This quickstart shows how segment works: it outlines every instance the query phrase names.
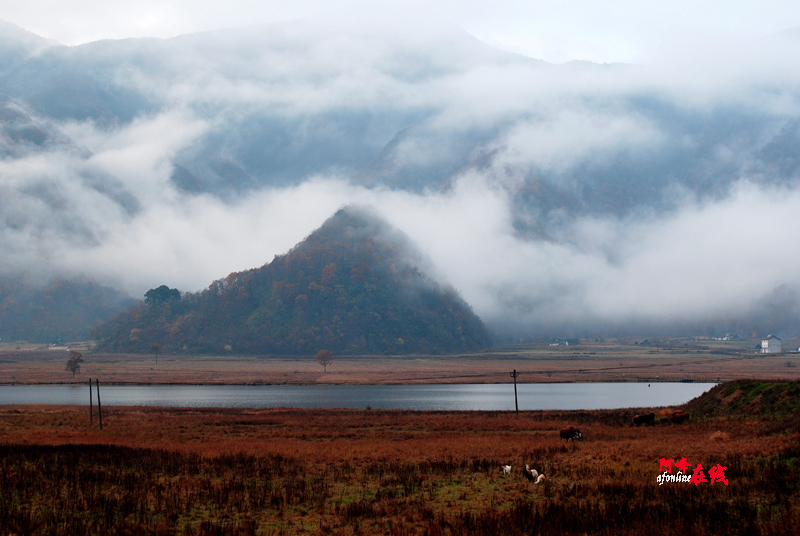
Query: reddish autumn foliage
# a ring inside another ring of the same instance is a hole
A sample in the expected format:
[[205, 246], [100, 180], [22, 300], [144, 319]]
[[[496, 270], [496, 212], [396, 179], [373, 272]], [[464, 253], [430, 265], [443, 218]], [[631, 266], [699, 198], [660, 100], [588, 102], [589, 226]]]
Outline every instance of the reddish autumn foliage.
[[[490, 347], [491, 340], [488, 330], [455, 290], [438, 284], [418, 268], [423, 265], [420, 255], [407, 238], [370, 210], [349, 206], [341, 209], [301, 243], [263, 267], [232, 274], [213, 282], [204, 292], [179, 294], [179, 299], [160, 299], [154, 294], [151, 301], [117, 315], [92, 331], [101, 351], [146, 353], [152, 343], [159, 343], [166, 354], [220, 354], [228, 346], [237, 354], [313, 355], [320, 348], [327, 348], [339, 355], [390, 354], [436, 354], [473, 351]], [[164, 286], [162, 294], [167, 296], [170, 290]]]

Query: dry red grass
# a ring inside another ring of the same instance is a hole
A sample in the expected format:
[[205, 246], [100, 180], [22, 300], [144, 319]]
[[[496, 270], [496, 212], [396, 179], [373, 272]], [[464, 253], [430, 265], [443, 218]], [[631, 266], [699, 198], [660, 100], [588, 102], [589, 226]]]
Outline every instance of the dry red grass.
[[[682, 425], [630, 426], [633, 411], [529, 412], [429, 412], [362, 410], [104, 408], [104, 430], [89, 425], [86, 407], [0, 407], [0, 446], [14, 446], [3, 453], [0, 483], [13, 481], [12, 474], [63, 481], [61, 489], [42, 495], [20, 491], [16, 501], [30, 501], [29, 508], [69, 502], [70, 485], [88, 497], [105, 494], [119, 499], [108, 520], [85, 498], [88, 514], [52, 516], [53, 521], [93, 533], [137, 529], [143, 534], [527, 534], [538, 531], [555, 534], [635, 534], [648, 533], [701, 534], [748, 533], [791, 534], [797, 520], [799, 437], [759, 418], [694, 420]], [[706, 471], [718, 464], [727, 467], [728, 484], [657, 484], [661, 458], [678, 460], [684, 456], [691, 465], [702, 464]], [[525, 463], [548, 476], [545, 485], [531, 485], [519, 475]], [[572, 424], [584, 432], [584, 441], [561, 442], [558, 430]], [[73, 475], [54, 473], [53, 460], [78, 466]], [[174, 499], [170, 503], [151, 489], [161, 486]], [[508, 463], [514, 468], [511, 476], [503, 476], [500, 465]], [[0, 491], [0, 509], [14, 500]]]

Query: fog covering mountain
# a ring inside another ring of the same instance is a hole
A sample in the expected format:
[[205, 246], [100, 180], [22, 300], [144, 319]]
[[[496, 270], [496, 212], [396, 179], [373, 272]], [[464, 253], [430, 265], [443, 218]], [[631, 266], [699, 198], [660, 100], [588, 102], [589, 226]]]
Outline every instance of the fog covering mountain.
[[0, 280], [0, 336], [4, 342], [25, 341], [41, 343], [84, 341], [91, 339], [91, 330], [115, 314], [134, 305], [136, 301], [125, 293], [84, 280], [51, 280], [42, 285], [32, 285], [22, 277], [7, 277]]
[[345, 203], [369, 204], [414, 241], [491, 327], [519, 335], [585, 336], [594, 333], [761, 331], [793, 336], [800, 325], [797, 297], [800, 259], [792, 240], [800, 228], [800, 117], [798, 113], [800, 38], [795, 31], [716, 50], [702, 50], [680, 62], [667, 59], [647, 65], [551, 64], [495, 49], [441, 21], [303, 22], [215, 31], [167, 39], [126, 39], [66, 47], [47, 41], [7, 23], [0, 25], [0, 233], [3, 274], [45, 278], [83, 273], [136, 295], [161, 284], [197, 291], [221, 273], [245, 270], [293, 246]]
[[484, 349], [491, 345], [491, 338], [481, 321], [453, 289], [441, 286], [422, 271], [426, 261], [407, 238], [365, 207], [347, 206], [338, 211], [318, 229], [284, 255], [259, 268], [231, 274], [212, 283], [206, 291], [182, 294], [166, 287], [149, 292], [145, 302], [117, 315], [93, 330], [100, 351], [136, 352], [145, 353], [155, 350], [176, 354], [290, 354], [313, 355], [324, 348], [337, 354], [433, 354], [467, 352]]

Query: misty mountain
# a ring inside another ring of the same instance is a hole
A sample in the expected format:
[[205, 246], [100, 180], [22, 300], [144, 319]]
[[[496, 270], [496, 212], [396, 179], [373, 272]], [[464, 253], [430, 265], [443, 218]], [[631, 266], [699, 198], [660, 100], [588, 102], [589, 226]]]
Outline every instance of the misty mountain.
[[148, 291], [149, 301], [118, 315], [94, 330], [99, 350], [148, 353], [154, 344], [168, 353], [313, 354], [324, 348], [339, 354], [433, 354], [472, 351], [491, 345], [489, 334], [480, 320], [454, 290], [440, 285], [419, 270], [418, 265], [424, 261], [406, 237], [369, 210], [350, 206], [340, 210], [292, 250], [260, 268], [232, 274], [211, 284], [206, 291], [160, 300], [156, 291]]
[[67, 342], [88, 340], [92, 329], [113, 315], [132, 306], [136, 302], [128, 294], [88, 281], [51, 280], [42, 286], [21, 277], [11, 278], [0, 278], [0, 336], [5, 341], [25, 341], [41, 343], [52, 343], [59, 340]]
[[242, 270], [295, 244], [337, 207], [351, 202], [368, 203], [416, 241], [487, 322], [540, 333], [554, 329], [630, 328], [631, 323], [690, 325], [757, 314], [776, 292], [800, 290], [800, 258], [787, 247], [787, 234], [800, 227], [795, 215], [800, 175], [800, 83], [794, 76], [800, 38], [790, 32], [720, 56], [702, 50], [678, 65], [601, 65], [584, 62], [555, 65], [495, 49], [448, 23], [422, 20], [304, 21], [199, 33], [168, 39], [107, 40], [71, 47], [55, 44], [9, 24], [0, 25], [0, 243], [4, 255], [3, 272], [12, 275], [32, 271], [39, 277], [85, 273], [138, 294], [161, 283], [197, 290], [216, 274]]
[[[326, 27], [318, 22], [307, 22], [200, 33], [172, 39], [132, 39], [99, 42], [73, 47], [54, 45], [6, 25], [1, 57], [0, 93], [6, 95], [5, 109], [44, 121], [89, 121], [107, 129], [182, 106], [207, 123], [205, 131], [172, 155], [171, 181], [178, 190], [192, 195], [207, 193], [229, 200], [257, 188], [296, 185], [318, 174], [336, 174], [370, 187], [389, 187], [417, 192], [447, 188], [459, 173], [474, 168], [491, 168], [514, 192], [519, 231], [557, 238], [558, 231], [549, 229], [548, 214], [555, 212], [626, 215], [643, 207], [673, 209], [676, 201], [668, 193], [679, 187], [701, 196], [722, 196], [742, 174], [757, 175], [760, 181], [797, 181], [798, 171], [792, 155], [800, 148], [796, 118], [722, 102], [699, 110], [647, 87], [607, 92], [607, 87], [644, 75], [636, 66], [602, 66], [584, 62], [555, 65], [495, 50], [456, 28], [435, 24], [369, 31]], [[550, 95], [500, 106], [489, 100], [485, 117], [454, 107], [460, 104], [429, 92], [453, 92], [457, 102], [461, 85], [483, 85], [488, 100], [497, 89], [500, 97], [525, 98], [482, 79], [494, 75], [533, 91], [548, 82], [566, 90], [559, 109], [551, 109]], [[600, 86], [607, 93], [588, 96], [576, 84]], [[545, 147], [568, 142], [552, 138], [574, 136], [574, 147]], [[19, 129], [26, 119], [4, 121], [5, 129]], [[657, 148], [643, 147], [641, 136], [651, 137]], [[521, 135], [529, 136], [529, 147], [516, 147]]]
[[46, 39], [25, 30], [13, 24], [0, 20], [0, 73], [5, 74], [20, 65], [47, 49], [54, 46], [58, 46], [58, 43]]

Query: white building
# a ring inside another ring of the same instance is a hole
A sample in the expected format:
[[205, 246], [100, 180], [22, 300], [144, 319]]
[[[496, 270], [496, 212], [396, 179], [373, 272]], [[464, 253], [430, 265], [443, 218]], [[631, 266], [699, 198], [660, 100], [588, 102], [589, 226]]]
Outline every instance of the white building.
[[761, 343], [761, 353], [782, 353], [781, 343], [781, 339], [778, 338], [772, 335], [768, 335]]

